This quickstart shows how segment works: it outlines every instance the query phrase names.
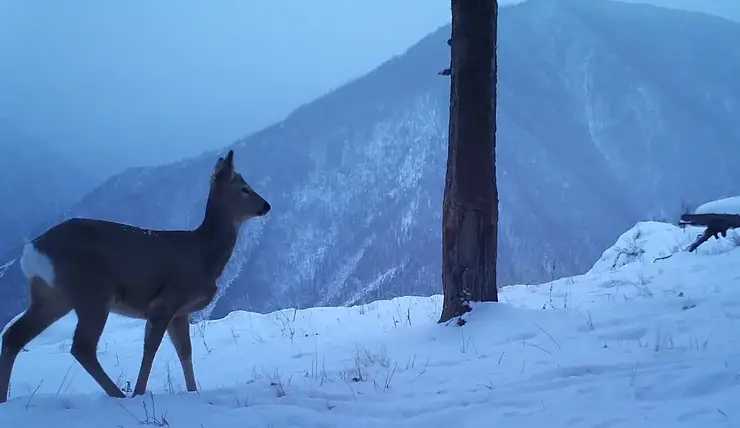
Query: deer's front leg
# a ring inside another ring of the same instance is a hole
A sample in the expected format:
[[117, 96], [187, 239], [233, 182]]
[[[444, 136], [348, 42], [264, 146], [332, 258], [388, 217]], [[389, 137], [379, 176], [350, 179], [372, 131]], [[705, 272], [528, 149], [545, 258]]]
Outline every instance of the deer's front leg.
[[172, 319], [167, 330], [181, 364], [185, 380], [187, 391], [192, 392], [197, 390], [192, 360], [192, 348], [190, 334], [190, 326], [188, 313], [176, 316]]
[[142, 395], [145, 393], [154, 358], [169, 324], [173, 317], [177, 311], [178, 307], [162, 298], [157, 298], [150, 306], [147, 321], [145, 335], [143, 356], [137, 381], [134, 389], [133, 396]]

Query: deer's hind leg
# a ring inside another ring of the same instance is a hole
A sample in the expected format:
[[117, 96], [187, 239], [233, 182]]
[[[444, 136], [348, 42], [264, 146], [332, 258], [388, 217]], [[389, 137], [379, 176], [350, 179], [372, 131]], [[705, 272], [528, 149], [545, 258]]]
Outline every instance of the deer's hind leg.
[[2, 342], [2, 350], [0, 354], [0, 403], [7, 401], [8, 390], [13, 367], [18, 355], [25, 346], [55, 322], [71, 311], [71, 307], [65, 298], [42, 279], [34, 276], [30, 281], [31, 292], [30, 297], [31, 301], [28, 309], [14, 323], [9, 326], [3, 335]]
[[97, 346], [106, 324], [109, 313], [109, 309], [104, 300], [96, 299], [85, 300], [79, 299], [79, 304], [74, 308], [78, 318], [78, 322], [75, 330], [71, 352], [73, 356], [110, 397], [119, 398], [125, 398], [125, 395], [107, 374], [102, 367], [97, 356]]

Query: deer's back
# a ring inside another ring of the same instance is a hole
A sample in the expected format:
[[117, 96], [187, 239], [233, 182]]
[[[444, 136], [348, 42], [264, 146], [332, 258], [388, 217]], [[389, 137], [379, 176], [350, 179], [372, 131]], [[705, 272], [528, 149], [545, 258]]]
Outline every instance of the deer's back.
[[70, 287], [91, 287], [102, 292], [115, 295], [114, 299], [130, 300], [131, 305], [139, 306], [138, 302], [148, 302], [158, 290], [168, 282], [174, 280], [173, 276], [188, 264], [191, 248], [192, 232], [182, 231], [156, 231], [108, 221], [75, 218], [65, 221], [53, 227], [32, 242], [36, 250], [50, 259], [54, 272], [56, 285]]

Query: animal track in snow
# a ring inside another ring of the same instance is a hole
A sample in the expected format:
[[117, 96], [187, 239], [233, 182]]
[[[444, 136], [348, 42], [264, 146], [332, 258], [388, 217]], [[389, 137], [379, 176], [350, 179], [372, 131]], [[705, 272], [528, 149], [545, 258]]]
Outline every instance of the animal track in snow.
[[708, 373], [691, 374], [683, 375], [679, 372], [673, 372], [670, 378], [666, 378], [663, 382], [653, 382], [649, 385], [638, 387], [635, 395], [637, 399], [647, 401], [658, 401], [693, 398], [700, 397], [717, 393], [728, 388], [740, 388], [740, 377], [736, 374], [728, 370], [719, 370], [714, 372]]
[[643, 338], [647, 334], [647, 330], [643, 327], [632, 327], [634, 328], [618, 329], [612, 331], [608, 331], [604, 333], [599, 334], [599, 338], [603, 340], [618, 341], [626, 341], [637, 340]]

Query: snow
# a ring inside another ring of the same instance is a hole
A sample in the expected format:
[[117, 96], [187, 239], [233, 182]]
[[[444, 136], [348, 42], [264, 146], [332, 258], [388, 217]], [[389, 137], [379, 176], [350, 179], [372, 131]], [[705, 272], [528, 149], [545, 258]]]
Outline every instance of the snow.
[[15, 261], [15, 259], [12, 259], [12, 260], [4, 264], [0, 265], [0, 278], [2, 278], [7, 270], [8, 270], [14, 265]]
[[740, 215], [740, 196], [736, 196], [712, 201], [699, 206], [695, 211], [696, 214], [729, 214]]
[[[646, 221], [625, 232], [587, 274], [543, 284], [506, 287], [500, 294], [501, 303], [476, 304], [464, 327], [437, 324], [442, 297], [402, 297], [355, 307], [285, 310], [267, 315], [236, 311], [226, 318], [192, 326], [195, 370], [200, 392], [187, 394], [178, 361], [168, 339], [162, 343], [149, 384], [153, 394], [131, 399], [109, 399], [68, 353], [75, 320], [70, 314], [37, 338], [17, 360], [9, 402], [0, 406], [0, 427], [24, 426], [80, 428], [162, 426], [177, 428], [284, 427], [541, 427], [740, 427], [740, 252], [731, 239], [710, 240], [695, 253], [677, 252], [702, 230]], [[142, 351], [143, 322], [111, 316], [99, 348], [99, 358], [109, 374], [122, 385], [135, 382]], [[656, 257], [674, 253], [669, 259], [654, 261]]]

